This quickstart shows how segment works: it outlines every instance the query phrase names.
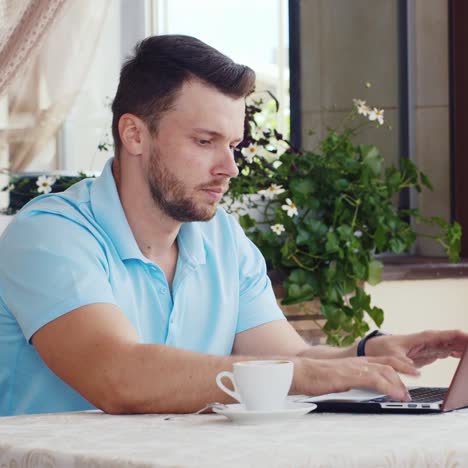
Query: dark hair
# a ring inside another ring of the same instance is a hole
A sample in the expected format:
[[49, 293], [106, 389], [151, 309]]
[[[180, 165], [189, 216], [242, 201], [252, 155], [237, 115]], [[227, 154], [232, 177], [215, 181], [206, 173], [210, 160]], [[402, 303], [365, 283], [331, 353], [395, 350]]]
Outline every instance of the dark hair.
[[144, 121], [152, 133], [157, 131], [158, 123], [163, 113], [168, 111], [174, 102], [184, 82], [196, 78], [225, 94], [234, 98], [245, 97], [254, 90], [255, 72], [247, 66], [238, 64], [217, 50], [194, 37], [182, 35], [161, 35], [146, 38], [136, 45], [134, 55], [127, 60], [121, 69], [119, 85], [112, 106], [113, 119], [112, 128], [116, 156], [120, 154], [121, 142], [118, 130], [119, 119], [125, 113], [132, 113]]

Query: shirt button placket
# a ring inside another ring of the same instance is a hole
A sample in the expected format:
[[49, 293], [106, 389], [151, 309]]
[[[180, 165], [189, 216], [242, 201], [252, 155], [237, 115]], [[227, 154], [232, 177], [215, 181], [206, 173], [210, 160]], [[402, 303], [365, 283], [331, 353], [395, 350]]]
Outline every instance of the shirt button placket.
[[168, 297], [169, 291], [168, 287], [161, 283], [165, 283], [166, 281], [165, 277], [162, 271], [157, 266], [153, 264], [149, 264], [149, 269], [152, 277], [159, 285], [157, 288], [158, 293], [163, 297], [160, 298], [161, 304], [165, 304], [169, 313], [169, 335], [172, 335], [173, 331], [174, 318], [172, 315], [172, 298]]

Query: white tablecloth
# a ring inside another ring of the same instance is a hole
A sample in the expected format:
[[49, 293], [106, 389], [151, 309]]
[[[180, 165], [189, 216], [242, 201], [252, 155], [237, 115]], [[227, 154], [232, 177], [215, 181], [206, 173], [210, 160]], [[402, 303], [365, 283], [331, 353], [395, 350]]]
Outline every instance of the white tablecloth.
[[112, 416], [97, 412], [21, 416], [0, 418], [0, 467], [7, 467], [185, 467], [376, 467], [468, 467], [468, 409], [445, 414], [425, 415], [363, 415], [309, 414], [297, 420], [276, 424], [253, 426], [236, 426], [220, 415], [190, 415], [166, 421], [162, 415], [144, 415]]

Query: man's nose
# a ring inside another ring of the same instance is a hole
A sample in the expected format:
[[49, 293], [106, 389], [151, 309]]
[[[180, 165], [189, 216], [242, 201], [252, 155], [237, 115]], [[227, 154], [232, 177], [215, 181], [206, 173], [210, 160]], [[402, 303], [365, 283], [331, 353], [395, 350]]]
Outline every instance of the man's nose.
[[221, 162], [218, 168], [218, 173], [229, 177], [230, 178], [235, 177], [239, 174], [239, 170], [235, 161], [233, 149], [229, 148], [224, 150], [222, 156]]

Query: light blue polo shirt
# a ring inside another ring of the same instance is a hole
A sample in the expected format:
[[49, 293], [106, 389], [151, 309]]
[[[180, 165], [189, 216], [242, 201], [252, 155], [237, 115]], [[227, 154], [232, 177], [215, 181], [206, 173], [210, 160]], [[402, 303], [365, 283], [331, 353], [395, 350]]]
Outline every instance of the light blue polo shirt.
[[33, 200], [21, 210], [0, 238], [0, 415], [68, 411], [90, 409], [94, 407], [54, 374], [42, 361], [30, 340], [34, 333], [49, 322], [81, 306], [94, 303], [109, 303], [117, 305], [132, 323], [142, 343], [157, 343], [193, 351], [218, 355], [229, 355], [237, 333], [270, 321], [285, 318], [275, 300], [262, 255], [244, 234], [236, 220], [219, 208], [213, 220], [183, 224], [178, 235], [179, 254], [171, 292], [161, 268], [141, 254], [122, 208], [111, 169], [112, 159], [107, 162], [101, 177], [81, 181], [62, 193], [45, 195]]

